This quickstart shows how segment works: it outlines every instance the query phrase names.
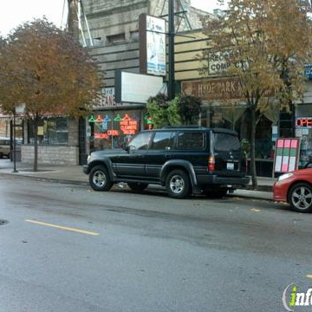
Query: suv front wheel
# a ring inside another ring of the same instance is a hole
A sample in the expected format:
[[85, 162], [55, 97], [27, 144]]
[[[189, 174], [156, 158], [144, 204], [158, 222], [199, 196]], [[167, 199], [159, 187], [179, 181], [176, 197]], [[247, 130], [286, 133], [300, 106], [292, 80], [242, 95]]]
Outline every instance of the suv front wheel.
[[89, 175], [89, 183], [93, 190], [98, 191], [109, 191], [111, 188], [113, 184], [110, 179], [107, 169], [103, 166], [99, 165], [94, 167], [91, 171]]
[[170, 197], [180, 199], [185, 198], [190, 195], [191, 191], [190, 181], [188, 176], [186, 172], [182, 170], [172, 170], [168, 175], [166, 181], [166, 187], [168, 194]]

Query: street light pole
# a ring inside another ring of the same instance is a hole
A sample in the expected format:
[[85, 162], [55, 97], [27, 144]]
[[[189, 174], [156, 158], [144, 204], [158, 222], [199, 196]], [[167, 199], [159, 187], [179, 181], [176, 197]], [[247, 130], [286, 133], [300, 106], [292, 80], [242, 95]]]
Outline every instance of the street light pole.
[[168, 55], [169, 53], [168, 59], [169, 63], [168, 78], [168, 96], [169, 100], [170, 100], [174, 99], [175, 95], [175, 72], [174, 43], [175, 30], [174, 25], [174, 1], [176, 0], [169, 0], [168, 3], [169, 7], [168, 8], [169, 38], [168, 47]]
[[14, 106], [13, 119], [13, 172], [18, 172], [16, 168], [16, 109]]

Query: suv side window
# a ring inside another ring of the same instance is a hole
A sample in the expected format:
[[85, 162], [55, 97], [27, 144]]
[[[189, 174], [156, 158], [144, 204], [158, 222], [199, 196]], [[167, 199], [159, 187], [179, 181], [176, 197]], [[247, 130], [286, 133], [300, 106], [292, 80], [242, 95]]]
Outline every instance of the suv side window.
[[137, 150], [146, 150], [148, 147], [151, 139], [152, 133], [153, 132], [141, 132], [130, 141], [128, 145], [130, 151]]
[[240, 142], [238, 138], [238, 137], [229, 134], [219, 133], [215, 133], [215, 145], [214, 147], [215, 151], [219, 151], [220, 152], [225, 151], [225, 152], [230, 150], [235, 151], [239, 150], [241, 146], [240, 147]]
[[177, 149], [182, 150], [203, 150], [205, 147], [205, 134], [202, 132], [191, 132], [187, 131], [189, 132], [182, 132], [178, 133], [177, 145]]
[[170, 131], [166, 132], [168, 131], [164, 132], [156, 132], [152, 142], [151, 150], [169, 150], [173, 148], [174, 142], [174, 138], [175, 132]]

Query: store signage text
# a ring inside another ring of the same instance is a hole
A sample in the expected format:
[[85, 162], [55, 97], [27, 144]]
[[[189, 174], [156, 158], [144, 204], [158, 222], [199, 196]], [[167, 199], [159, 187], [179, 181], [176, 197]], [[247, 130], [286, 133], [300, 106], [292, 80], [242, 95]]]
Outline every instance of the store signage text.
[[[231, 77], [233, 78], [228, 78], [210, 79], [204, 80], [186, 81], [182, 82], [182, 90], [185, 94], [194, 96], [202, 98], [204, 100], [213, 101], [220, 100], [218, 101], [227, 100], [243, 100], [247, 97], [243, 93], [239, 79]], [[265, 97], [270, 97], [274, 96], [274, 92], [271, 90], [267, 90], [263, 93]]]
[[[228, 60], [233, 59], [234, 55], [232, 51], [225, 51], [223, 52], [219, 52], [209, 53], [208, 58], [208, 65], [209, 63], [208, 69], [208, 73], [211, 75], [215, 75], [219, 73], [227, 70], [233, 63]], [[248, 66], [246, 61], [245, 61], [235, 63], [236, 68], [241, 68], [242, 66], [246, 67]]]
[[99, 105], [95, 105], [95, 106], [100, 107], [116, 107], [123, 106], [123, 103], [116, 103], [115, 98], [115, 88], [113, 87], [109, 88], [103, 88], [102, 90], [102, 94], [101, 99]]
[[122, 132], [126, 135], [134, 135], [138, 130], [138, 121], [130, 118], [127, 114], [126, 114], [124, 118], [120, 121], [120, 128]]
[[191, 81], [182, 82], [182, 89], [184, 93], [194, 96], [202, 98], [204, 100], [219, 100], [234, 99], [238, 99], [243, 97], [242, 90], [238, 79], [232, 78], [228, 78], [224, 79], [215, 79]]
[[312, 128], [312, 117], [297, 117], [296, 120], [296, 128]]

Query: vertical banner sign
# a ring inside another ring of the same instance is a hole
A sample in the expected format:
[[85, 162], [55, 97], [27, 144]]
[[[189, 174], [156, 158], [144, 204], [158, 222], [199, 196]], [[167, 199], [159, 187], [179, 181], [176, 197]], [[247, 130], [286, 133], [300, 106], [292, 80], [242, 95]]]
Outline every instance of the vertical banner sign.
[[166, 21], [165, 19], [147, 15], [142, 13], [139, 18], [139, 25], [140, 59], [140, 73], [158, 76], [166, 76]]
[[300, 139], [296, 138], [290, 138], [286, 139], [277, 139], [276, 142], [276, 148], [274, 164], [274, 171], [277, 172], [287, 172], [295, 170], [298, 168], [299, 153], [300, 145]]

